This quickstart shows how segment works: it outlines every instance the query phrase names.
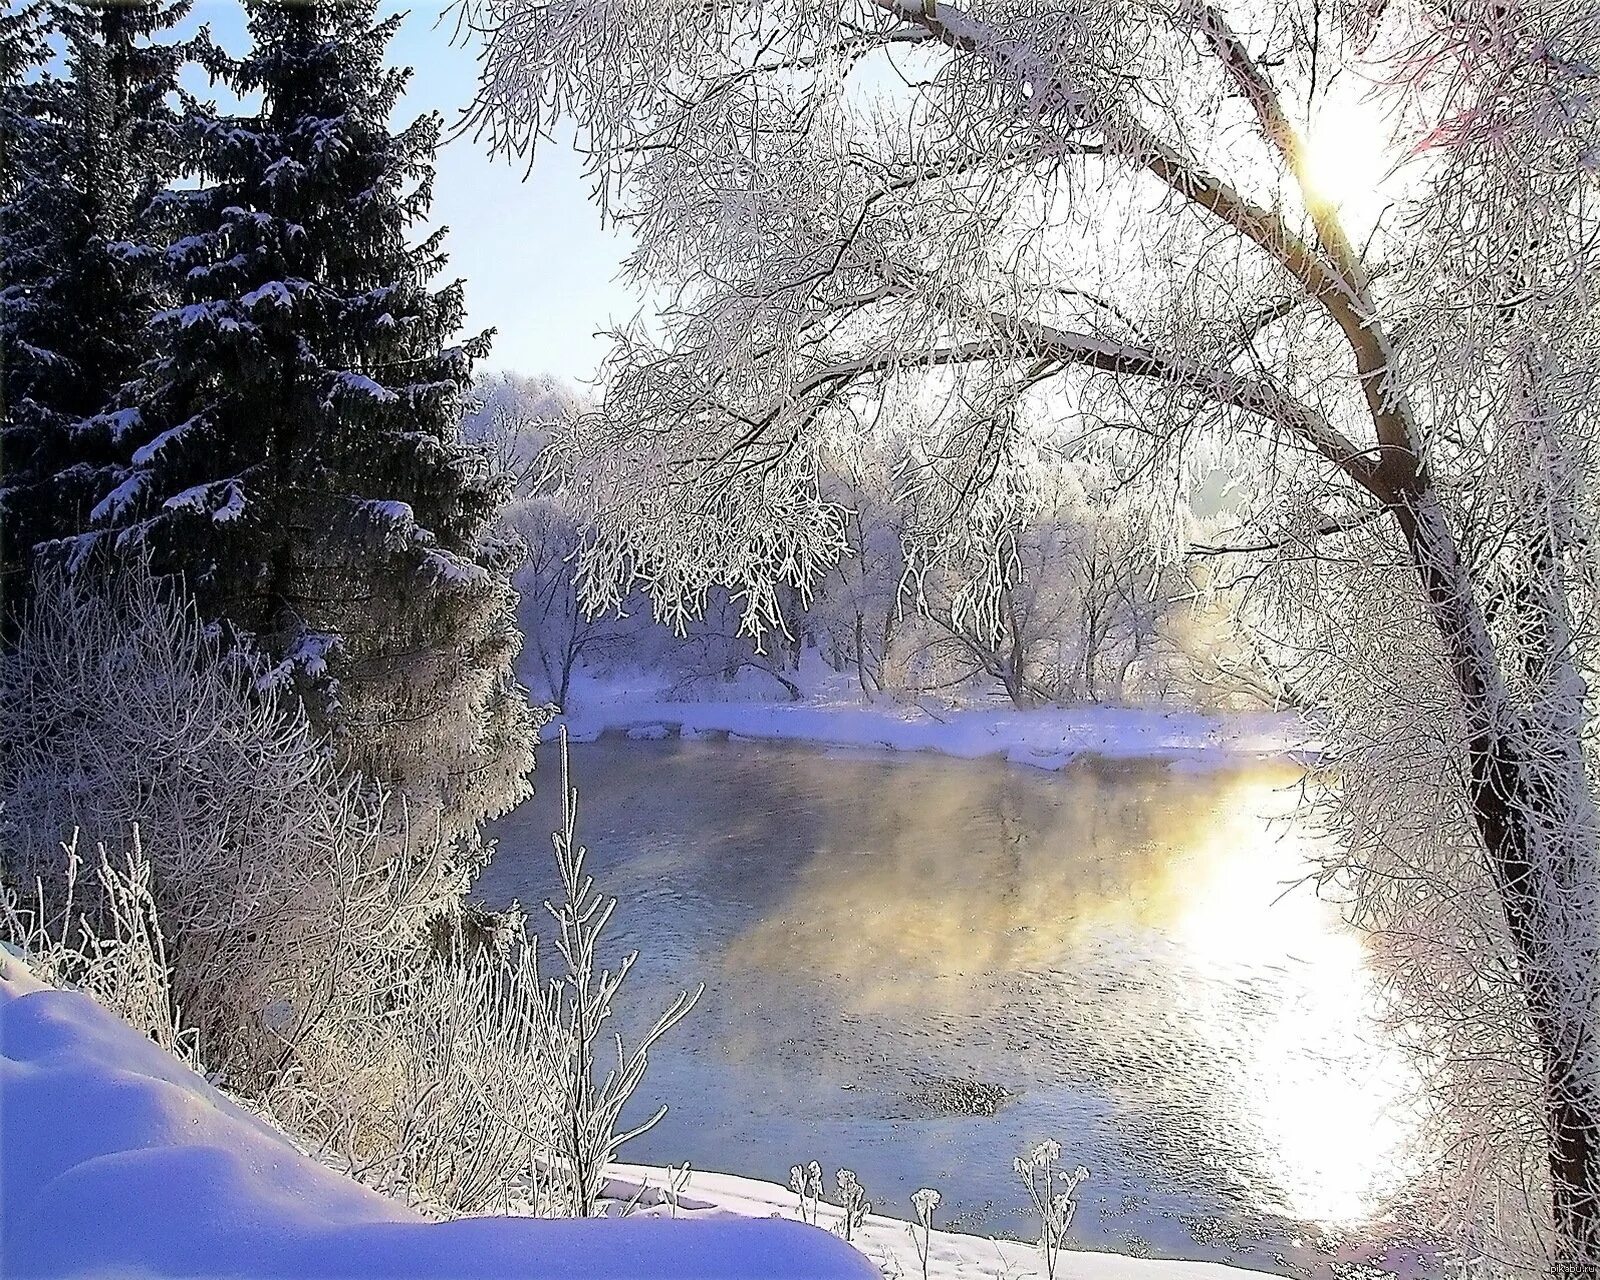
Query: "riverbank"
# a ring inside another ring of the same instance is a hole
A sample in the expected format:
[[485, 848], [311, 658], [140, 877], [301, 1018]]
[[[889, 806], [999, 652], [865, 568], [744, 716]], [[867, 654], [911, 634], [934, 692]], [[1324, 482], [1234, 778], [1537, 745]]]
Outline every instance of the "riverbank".
[[[1034, 1244], [933, 1229], [928, 1238], [927, 1280], [1033, 1280], [1046, 1274], [1041, 1252]], [[797, 1195], [788, 1189], [763, 1181], [693, 1169], [675, 1196], [679, 1217], [706, 1214], [765, 1219], [797, 1217]], [[1054, 1274], [1057, 1280], [1260, 1280], [1262, 1273], [1219, 1263], [1141, 1258], [1095, 1251], [1068, 1249], [1058, 1253]], [[870, 1258], [884, 1277], [917, 1280], [924, 1275], [920, 1254], [907, 1221], [870, 1212], [851, 1243]], [[617, 1164], [609, 1167], [608, 1193], [623, 1202], [637, 1199], [642, 1212], [665, 1215], [674, 1212], [662, 1190], [668, 1183], [668, 1171], [648, 1166]], [[817, 1224], [837, 1234], [843, 1211], [824, 1202], [817, 1207]]]
[[801, 742], [828, 748], [898, 752], [927, 752], [965, 759], [996, 758], [1039, 769], [1058, 770], [1082, 756], [1150, 759], [1193, 768], [1220, 767], [1251, 760], [1316, 754], [1309, 728], [1292, 712], [1211, 712], [1180, 708], [1095, 705], [1018, 709], [998, 704], [949, 707], [884, 700], [867, 704], [821, 682], [801, 701], [780, 701], [757, 696], [721, 701], [672, 699], [662, 687], [643, 681], [601, 683], [582, 679], [575, 682], [568, 708], [543, 729], [546, 741], [556, 738], [564, 727], [570, 741], [587, 742], [612, 733], [640, 739], [725, 737], [735, 739]]
[[[659, 1190], [668, 1183], [662, 1170], [620, 1165], [611, 1168], [610, 1194], [637, 1207], [626, 1219], [610, 1221], [485, 1217], [436, 1222], [311, 1160], [262, 1119], [244, 1110], [179, 1061], [83, 995], [45, 987], [16, 956], [0, 952], [0, 1270], [19, 1277], [113, 1274], [411, 1278], [583, 1277], [590, 1280], [865, 1280], [878, 1274], [909, 1279], [924, 1273], [905, 1223], [871, 1214], [851, 1250], [831, 1232], [839, 1211], [821, 1205], [819, 1229], [796, 1222], [796, 1197], [783, 1188], [719, 1174], [692, 1172], [673, 1206]], [[1028, 1245], [934, 1232], [926, 1275], [932, 1280], [1018, 1280], [1043, 1273], [1042, 1260]], [[1060, 1280], [1238, 1280], [1253, 1273], [1214, 1264], [1149, 1261], [1095, 1253], [1067, 1253], [1054, 1272]]]

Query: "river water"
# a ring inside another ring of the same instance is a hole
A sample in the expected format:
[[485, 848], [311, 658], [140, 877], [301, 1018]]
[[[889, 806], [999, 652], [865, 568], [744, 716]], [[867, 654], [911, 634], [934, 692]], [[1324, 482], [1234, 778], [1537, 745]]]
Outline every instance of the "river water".
[[[612, 954], [640, 952], [623, 994], [622, 1026], [636, 1028], [681, 988], [706, 984], [698, 1006], [655, 1052], [634, 1113], [665, 1103], [669, 1114], [623, 1156], [784, 1181], [795, 1162], [854, 1169], [879, 1210], [907, 1217], [909, 1193], [924, 1184], [941, 1190], [940, 1226], [1025, 1239], [1036, 1233], [1012, 1159], [1046, 1137], [1060, 1141], [1065, 1163], [1088, 1166], [1074, 1233], [1085, 1247], [1231, 1262], [1290, 1275], [1417, 1271], [1386, 1212], [1406, 1183], [1411, 1138], [1405, 1072], [1371, 1024], [1372, 983], [1362, 942], [1304, 882], [1308, 839], [1290, 820], [1299, 773], [1287, 763], [1202, 771], [1145, 762], [1086, 760], [1055, 774], [992, 761], [837, 753], [784, 744], [608, 738], [570, 748], [588, 871], [620, 902], [610, 931]], [[487, 904], [524, 903], [537, 930], [556, 883], [548, 835], [560, 821], [559, 761], [542, 748], [537, 796], [495, 826], [500, 849], [475, 890]]]

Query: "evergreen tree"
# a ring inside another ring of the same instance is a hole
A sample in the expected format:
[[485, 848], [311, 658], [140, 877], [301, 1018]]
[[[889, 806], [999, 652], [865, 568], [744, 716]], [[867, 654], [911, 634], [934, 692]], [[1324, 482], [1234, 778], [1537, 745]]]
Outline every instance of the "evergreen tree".
[[[171, 103], [188, 46], [160, 39], [189, 8], [181, 3], [119, 4], [50, 3], [29, 5], [6, 15], [0, 34], [4, 80], [0, 88], [0, 140], [6, 150], [0, 212], [0, 328], [5, 386], [3, 507], [5, 596], [12, 619], [23, 601], [39, 545], [81, 534], [115, 457], [115, 437], [132, 424], [128, 413], [108, 412], [152, 352], [148, 320], [158, 303], [153, 265], [132, 250], [159, 217], [163, 190], [182, 162], [181, 125]], [[55, 37], [65, 57], [59, 70], [50, 67]]]
[[178, 297], [153, 322], [158, 352], [138, 392], [138, 443], [93, 514], [104, 539], [149, 555], [157, 571], [184, 574], [205, 615], [276, 664], [271, 678], [294, 686], [318, 726], [331, 731], [342, 758], [404, 795], [413, 834], [444, 855], [443, 882], [458, 883], [474, 866], [479, 824], [522, 798], [531, 761], [531, 714], [511, 672], [519, 643], [506, 554], [485, 540], [503, 488], [486, 455], [462, 442], [458, 423], [474, 360], [486, 351], [488, 334], [451, 345], [464, 317], [461, 282], [429, 288], [443, 261], [440, 229], [411, 246], [407, 233], [428, 210], [440, 120], [431, 115], [393, 133], [387, 124], [410, 72], [384, 67], [383, 53], [400, 20], [375, 21], [373, 2], [248, 6], [252, 51], [237, 59], [208, 47], [207, 65], [256, 112], [201, 121], [197, 187], [171, 193], [178, 232], [163, 251]]
[[36, 284], [46, 273], [50, 235], [63, 182], [59, 172], [64, 158], [55, 126], [63, 113], [64, 85], [43, 71], [51, 57], [43, 3], [24, 3], [0, 12], [0, 407], [3, 411], [9, 445], [14, 403], [18, 397], [32, 398], [34, 385], [55, 360], [55, 353], [32, 339], [44, 336]]

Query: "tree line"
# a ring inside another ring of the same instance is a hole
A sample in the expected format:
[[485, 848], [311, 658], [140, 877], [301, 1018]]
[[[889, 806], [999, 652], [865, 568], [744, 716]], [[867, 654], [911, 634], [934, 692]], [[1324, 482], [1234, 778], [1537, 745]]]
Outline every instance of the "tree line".
[[[1182, 553], [1215, 531], [1219, 519], [1170, 505], [1146, 486], [1128, 485], [1066, 447], [1042, 447], [1025, 480], [991, 521], [973, 520], [934, 555], [923, 546], [935, 517], [917, 477], [915, 433], [889, 431], [829, 452], [819, 463], [822, 491], [844, 514], [842, 552], [826, 572], [803, 588], [786, 583], [777, 589], [776, 625], [761, 635], [750, 631], [734, 591], [714, 583], [695, 610], [660, 618], [644, 585], [635, 585], [615, 609], [592, 611], [585, 602], [583, 561], [589, 522], [563, 461], [578, 444], [586, 400], [560, 379], [495, 373], [478, 382], [479, 397], [465, 418], [465, 434], [496, 451], [516, 482], [501, 521], [523, 550], [514, 578], [527, 645], [521, 669], [534, 695], [565, 707], [574, 699], [574, 679], [653, 680], [677, 698], [824, 696], [949, 701], [998, 700], [1019, 709], [1048, 704], [1146, 703], [1239, 708], [1294, 705], [1293, 683], [1260, 657], [1264, 638], [1241, 632], [1230, 620], [1231, 585], [1206, 558]], [[970, 584], [993, 573], [998, 607], [985, 616]]]

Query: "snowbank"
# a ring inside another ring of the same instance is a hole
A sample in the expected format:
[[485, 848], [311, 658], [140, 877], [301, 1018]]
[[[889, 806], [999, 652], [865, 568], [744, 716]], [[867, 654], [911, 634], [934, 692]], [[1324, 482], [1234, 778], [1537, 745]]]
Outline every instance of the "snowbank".
[[879, 1273], [862, 1255], [824, 1231], [793, 1222], [715, 1214], [580, 1222], [486, 1217], [437, 1224], [313, 1162], [170, 1056], [81, 994], [45, 989], [14, 959], [0, 952], [0, 1273], [10, 1277], [79, 1275], [285, 1277], [513, 1277], [609, 1280], [754, 1280], [870, 1280]]
[[801, 741], [837, 748], [932, 752], [960, 758], [996, 757], [1044, 769], [1059, 769], [1079, 755], [1160, 760], [1195, 768], [1310, 751], [1309, 734], [1299, 718], [1289, 713], [1207, 713], [1185, 710], [1104, 706], [1044, 707], [1022, 711], [992, 706], [953, 709], [821, 700], [787, 703], [767, 701], [683, 702], [667, 700], [654, 690], [583, 683], [576, 686], [569, 710], [543, 729], [547, 739], [566, 726], [570, 741], [590, 741], [609, 731], [639, 737], [731, 735], [740, 738]]
[[[630, 1218], [585, 1221], [487, 1217], [435, 1223], [303, 1156], [276, 1131], [83, 995], [43, 987], [17, 959], [0, 950], [0, 1274], [10, 1277], [80, 1276], [333, 1277], [570, 1280], [865, 1280], [922, 1276], [922, 1265], [904, 1221], [870, 1214], [852, 1249], [833, 1234], [841, 1211], [824, 1203], [818, 1210], [822, 1230], [795, 1221], [796, 1197], [784, 1187], [729, 1175], [694, 1171], [669, 1203], [665, 1171], [642, 1166], [613, 1165], [606, 1193], [639, 1208]], [[1041, 1257], [1031, 1245], [934, 1231], [929, 1251], [928, 1280], [1022, 1280], [1044, 1274]], [[1067, 1252], [1057, 1261], [1057, 1280], [1240, 1280], [1255, 1273], [1210, 1263], [1147, 1260], [1100, 1253]]]

